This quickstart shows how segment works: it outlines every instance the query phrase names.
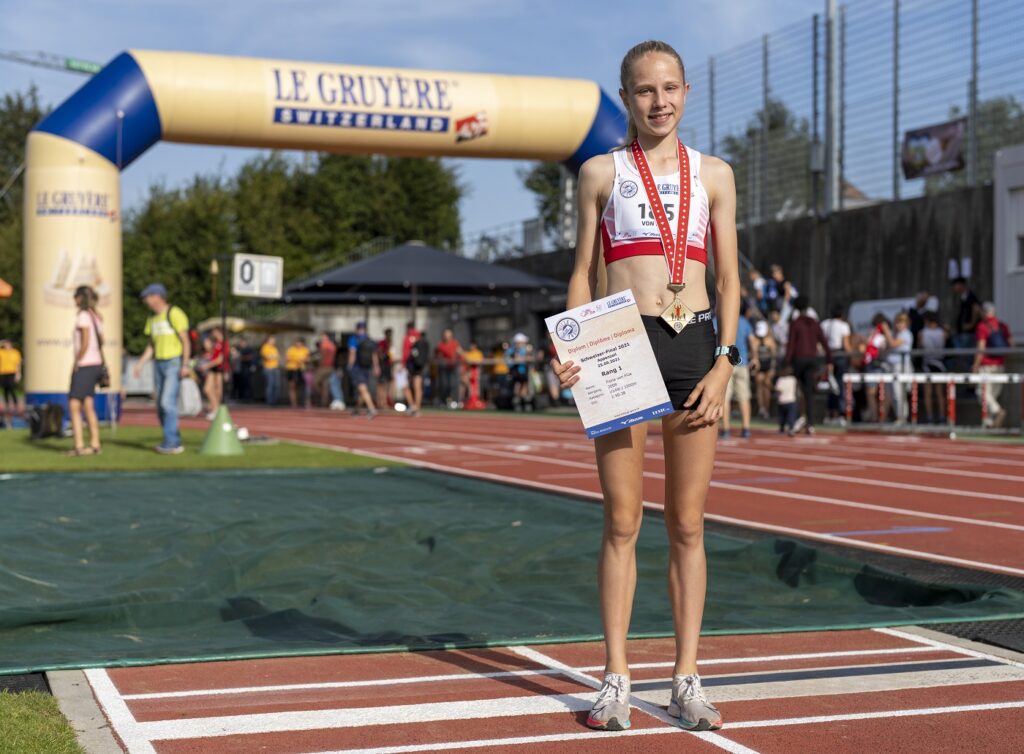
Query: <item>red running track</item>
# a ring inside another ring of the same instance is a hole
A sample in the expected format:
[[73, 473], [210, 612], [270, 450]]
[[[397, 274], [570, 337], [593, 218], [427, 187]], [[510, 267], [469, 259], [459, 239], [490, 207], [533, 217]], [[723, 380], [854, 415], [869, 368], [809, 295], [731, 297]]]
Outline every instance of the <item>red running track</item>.
[[[727, 722], [722, 732], [689, 734], [675, 727], [665, 713], [673, 648], [671, 639], [630, 641], [633, 694], [632, 729], [620, 734], [590, 732], [583, 723], [600, 681], [604, 647], [598, 643], [496, 648], [485, 650], [310, 657], [85, 671], [90, 685], [122, 748], [129, 754], [367, 753], [392, 754], [421, 751], [516, 752], [699, 752], [952, 752], [1018, 752], [1024, 750], [1024, 657], [916, 628], [701, 638], [701, 676]], [[708, 508], [709, 517], [754, 527], [1022, 575], [1017, 554], [1024, 524], [1019, 493], [1024, 449], [1013, 446], [834, 436], [792, 439], [760, 433], [752, 440], [721, 442]], [[416, 418], [389, 416], [370, 421], [326, 412], [248, 410], [235, 411], [235, 421], [252, 432], [390, 458], [454, 473], [598, 497], [591, 447], [574, 420], [440, 414]], [[663, 465], [656, 431], [650, 439], [645, 496], [651, 508], [662, 504]], [[128, 414], [130, 423], [154, 423], [148, 412]]]
[[676, 752], [793, 752], [830, 750], [834, 754], [861, 752], [1018, 752], [1024, 749], [1024, 663], [935, 639], [933, 633], [912, 629], [703, 638], [701, 670], [707, 688], [727, 723], [721, 732], [693, 734], [679, 730], [665, 712], [673, 648], [671, 639], [631, 641], [633, 698], [632, 729], [620, 734], [589, 731], [583, 722], [600, 683], [603, 651], [599, 643], [379, 655], [350, 655], [85, 671], [90, 684], [125, 752], [132, 754], [211, 754], [369, 752], [392, 754], [417, 751], [524, 752]]
[[[986, 443], [915, 437], [828, 434], [791, 438], [756, 430], [753, 439], [720, 441], [707, 508], [709, 519], [775, 532], [1024, 577], [1024, 445]], [[592, 448], [575, 418], [550, 418], [458, 412], [417, 416], [387, 415], [372, 420], [323, 411], [234, 409], [234, 421], [251, 432], [399, 460], [428, 468], [601, 499]], [[658, 425], [652, 424], [648, 439], [644, 494], [649, 507], [660, 508], [664, 500], [664, 469]], [[150, 412], [131, 412], [127, 422], [155, 424]], [[205, 427], [206, 422], [191, 419], [186, 426]]]

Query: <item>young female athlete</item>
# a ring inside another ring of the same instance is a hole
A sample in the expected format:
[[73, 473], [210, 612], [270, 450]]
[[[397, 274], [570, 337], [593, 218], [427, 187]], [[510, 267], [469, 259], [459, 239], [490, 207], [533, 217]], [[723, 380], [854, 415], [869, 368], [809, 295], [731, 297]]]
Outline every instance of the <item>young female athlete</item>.
[[[676, 412], [661, 421], [665, 461], [665, 522], [670, 544], [669, 588], [676, 642], [676, 654], [669, 714], [679, 718], [681, 727], [696, 730], [718, 729], [722, 716], [703, 694], [696, 664], [706, 587], [706, 561], [703, 543], [703, 512], [715, 455], [716, 423], [723, 414], [726, 387], [738, 356], [735, 348], [740, 292], [737, 265], [734, 178], [727, 163], [682, 146], [676, 136], [689, 88], [681, 58], [669, 44], [649, 40], [629, 50], [622, 62], [620, 95], [630, 118], [625, 148], [587, 160], [580, 170], [578, 232], [575, 267], [569, 283], [568, 308], [579, 306], [595, 298], [601, 253], [607, 264], [607, 292], [632, 289]], [[598, 470], [604, 497], [604, 531], [598, 567], [598, 579], [606, 648], [605, 681], [587, 723], [593, 728], [613, 730], [628, 729], [630, 681], [625, 648], [636, 581], [635, 545], [642, 519], [643, 464], [648, 427], [641, 423], [595, 440]], [[709, 225], [714, 242], [718, 322], [717, 348], [705, 278]], [[578, 382], [579, 365], [552, 362], [565, 388]]]

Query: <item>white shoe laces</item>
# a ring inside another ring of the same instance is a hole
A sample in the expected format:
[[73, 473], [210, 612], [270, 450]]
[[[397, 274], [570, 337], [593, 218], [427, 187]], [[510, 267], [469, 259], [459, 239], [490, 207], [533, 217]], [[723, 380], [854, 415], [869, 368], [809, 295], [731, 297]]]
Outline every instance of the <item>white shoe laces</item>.
[[692, 675], [685, 675], [675, 676], [679, 691], [677, 697], [681, 700], [697, 699], [705, 704], [711, 705], [704, 692], [699, 676], [695, 674]]
[[629, 689], [629, 679], [622, 675], [613, 673], [605, 673], [604, 682], [595, 703], [595, 708], [601, 708], [612, 702], [618, 702], [628, 705]]

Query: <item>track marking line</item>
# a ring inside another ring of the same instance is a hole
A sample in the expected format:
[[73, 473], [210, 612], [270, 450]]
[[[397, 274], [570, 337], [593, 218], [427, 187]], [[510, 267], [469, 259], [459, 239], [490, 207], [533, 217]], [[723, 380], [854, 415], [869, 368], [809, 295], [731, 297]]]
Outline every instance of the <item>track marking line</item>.
[[[561, 670], [566, 676], [600, 690], [602, 682], [590, 675], [582, 673], [574, 668], [530, 647], [520, 646], [509, 648], [520, 655], [549, 668]], [[689, 732], [679, 727], [675, 719], [668, 715], [667, 711], [659, 706], [644, 700], [635, 695], [631, 695], [630, 706], [635, 707], [671, 727], [672, 732], [684, 733]], [[714, 732], [692, 732], [709, 743], [735, 754], [757, 754], [755, 751], [730, 740]]]
[[[533, 670], [524, 670], [374, 679], [368, 680], [219, 688], [130, 694], [124, 694], [120, 697], [127, 701], [275, 692], [373, 687], [409, 684], [421, 684], [519, 677], [546, 676], [563, 674], [562, 670], [544, 667]], [[937, 652], [941, 650], [926, 646], [916, 645], [898, 648], [857, 650], [765, 656], [759, 657], [717, 658], [700, 661], [702, 666], [729, 664], [746, 664], [846, 657], [866, 657]], [[631, 663], [630, 670], [649, 669], [666, 669], [674, 666], [672, 662]], [[591, 673], [603, 670], [603, 666], [595, 665], [573, 668], [580, 673]]]
[[[948, 556], [932, 552], [914, 550], [878, 543], [828, 535], [808, 530], [705, 512], [705, 518], [723, 523], [774, 533], [779, 533], [817, 541], [841, 543], [851, 547], [909, 556], [918, 559], [1010, 574], [1024, 577], [1024, 570], [986, 562]], [[507, 484], [556, 492], [576, 498], [603, 501], [601, 493], [497, 474], [476, 471], [383, 453], [301, 440], [288, 440], [301, 444], [333, 450], [347, 452], [369, 458], [377, 458], [404, 463], [411, 466]], [[643, 508], [662, 513], [665, 507], [657, 502], [643, 501]], [[757, 488], [739, 488], [746, 492]]]
[[1024, 700], [1015, 701], [927, 708], [923, 708], [828, 715], [770, 720], [745, 721], [728, 724], [728, 730], [751, 728], [814, 724], [900, 717], [952, 714], [981, 711], [1024, 708]]
[[[976, 499], [982, 493], [986, 499], [1018, 503], [1024, 503], [1024, 496], [989, 493], [984, 493], [925, 485], [874, 479], [787, 468], [779, 469], [774, 467], [740, 463], [729, 461], [716, 460], [715, 464], [730, 468], [786, 474], [797, 477], [830, 481], [848, 482], [853, 484], [923, 492], [939, 495], [966, 497]], [[1019, 480], [1024, 483], [1024, 477]]]
[[117, 736], [127, 749], [128, 754], [157, 754], [150, 739], [136, 720], [105, 669], [86, 669], [84, 673], [93, 691]]
[[559, 713], [575, 713], [589, 710], [596, 699], [596, 691], [576, 694], [534, 695], [451, 702], [426, 702], [391, 706], [291, 711], [149, 721], [136, 724], [151, 741], [160, 741], [280, 732], [328, 729], [357, 728], [373, 726], [415, 724], [484, 718], [526, 716]]
[[936, 639], [922, 636], [909, 632], [891, 628], [880, 627], [873, 629], [873, 631], [925, 645], [968, 656], [989, 660], [1024, 669], [1024, 663], [997, 655], [959, 646]]

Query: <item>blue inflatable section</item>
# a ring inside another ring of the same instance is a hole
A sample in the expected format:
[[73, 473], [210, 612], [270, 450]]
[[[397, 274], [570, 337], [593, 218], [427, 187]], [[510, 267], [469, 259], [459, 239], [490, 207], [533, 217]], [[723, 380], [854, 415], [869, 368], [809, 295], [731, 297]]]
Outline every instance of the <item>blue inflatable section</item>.
[[120, 168], [126, 167], [161, 138], [162, 129], [154, 97], [140, 67], [129, 53], [122, 53], [92, 78], [59, 107], [38, 124], [34, 130], [50, 133], [79, 143], [100, 154]]
[[584, 162], [594, 156], [605, 153], [622, 144], [626, 134], [627, 122], [625, 115], [616, 103], [601, 89], [599, 105], [592, 126], [577, 150], [564, 164], [576, 174]]

